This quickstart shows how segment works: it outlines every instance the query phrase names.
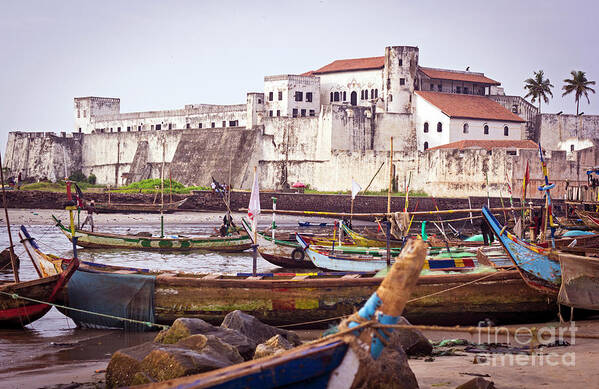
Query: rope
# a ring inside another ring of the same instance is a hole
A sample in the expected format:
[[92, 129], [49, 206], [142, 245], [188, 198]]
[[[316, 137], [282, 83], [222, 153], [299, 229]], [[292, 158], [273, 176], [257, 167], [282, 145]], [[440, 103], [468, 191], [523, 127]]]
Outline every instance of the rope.
[[145, 325], [149, 327], [157, 327], [168, 330], [169, 326], [150, 322], [146, 321], [141, 321], [133, 319], [120, 317], [112, 315], [94, 312], [76, 308], [66, 306], [59, 304], [47, 302], [39, 300], [32, 298], [21, 296], [15, 293], [8, 293], [0, 290], [0, 294], [4, 294], [14, 299], [20, 299], [37, 303], [44, 304], [73, 311], [85, 313], [118, 320], [133, 323]]

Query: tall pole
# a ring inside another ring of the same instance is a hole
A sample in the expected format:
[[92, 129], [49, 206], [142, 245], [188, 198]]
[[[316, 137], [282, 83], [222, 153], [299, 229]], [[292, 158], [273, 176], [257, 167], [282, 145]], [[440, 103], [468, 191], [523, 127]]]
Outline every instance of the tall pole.
[[164, 236], [164, 217], [163, 213], [164, 209], [164, 178], [165, 156], [165, 144], [163, 140], [162, 166], [161, 173], [161, 238], [165, 237]]
[[20, 282], [19, 278], [18, 269], [16, 262], [15, 254], [14, 254], [12, 237], [11, 233], [9, 217], [7, 209], [7, 203], [5, 190], [4, 185], [4, 181], [2, 161], [0, 155], [0, 176], [2, 187], [3, 204], [4, 208], [7, 227], [7, 231], [9, 239], [9, 250], [14, 277], [16, 282]]
[[276, 204], [277, 198], [275, 197], [271, 197], [273, 203], [272, 206], [273, 211], [272, 220], [272, 224], [271, 228], [272, 234], [272, 238], [273, 244], [275, 241], [275, 231], [277, 227], [275, 222], [276, 208]]
[[393, 137], [391, 137], [390, 140], [390, 144], [389, 165], [389, 183], [387, 201], [387, 213], [391, 213], [391, 193], [392, 189], [393, 173]]
[[[252, 248], [252, 272], [253, 276], [256, 276], [257, 272], [257, 248], [258, 246], [257, 241], [258, 215], [254, 215], [253, 230], [253, 236], [254, 236]], [[254, 183], [256, 179], [257, 170], [257, 166], [254, 166]]]

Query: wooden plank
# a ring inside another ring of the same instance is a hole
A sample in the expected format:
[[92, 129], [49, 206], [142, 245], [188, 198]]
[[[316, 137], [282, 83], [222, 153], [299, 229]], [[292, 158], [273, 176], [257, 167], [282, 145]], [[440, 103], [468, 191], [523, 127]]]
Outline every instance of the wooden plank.
[[222, 277], [222, 275], [220, 274], [209, 274], [201, 278], [205, 280], [209, 280], [218, 279]]
[[247, 280], [259, 280], [263, 279], [263, 276], [250, 276], [245, 279]]
[[347, 274], [343, 276], [342, 275], [341, 279], [351, 279], [360, 278], [361, 276], [361, 274]]
[[304, 280], [309, 278], [311, 276], [307, 275], [297, 275], [293, 277], [292, 280]]

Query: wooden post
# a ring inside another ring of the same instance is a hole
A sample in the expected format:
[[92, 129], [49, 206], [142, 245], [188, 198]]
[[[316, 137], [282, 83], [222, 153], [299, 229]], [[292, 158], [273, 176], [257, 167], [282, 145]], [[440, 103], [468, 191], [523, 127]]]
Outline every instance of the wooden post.
[[169, 183], [170, 187], [169, 190], [170, 200], [171, 204], [173, 202], [172, 195], [172, 166], [169, 166]]
[[[254, 215], [253, 232], [254, 239], [253, 240], [254, 244], [252, 246], [252, 272], [253, 276], [256, 276], [257, 270], [257, 248], [258, 246], [257, 241], [258, 215]], [[254, 181], [256, 180], [257, 168], [257, 166], [254, 166]]]
[[0, 155], [0, 176], [2, 188], [3, 205], [4, 207], [6, 221], [8, 237], [9, 237], [9, 250], [11, 261], [11, 265], [12, 265], [15, 282], [20, 282], [18, 271], [18, 268], [16, 263], [16, 259], [13, 248], [13, 244], [10, 226], [9, 215], [8, 216], [6, 195], [4, 185], [5, 181], [4, 181], [2, 161]]
[[391, 224], [390, 220], [385, 222], [386, 230], [386, 251], [387, 265], [388, 269], [391, 265], [391, 260], [390, 241], [390, 228]]
[[161, 213], [160, 211], [161, 217], [161, 233], [160, 237], [163, 238], [164, 236], [164, 217], [163, 213], [164, 209], [164, 178], [165, 156], [165, 142], [163, 141], [162, 165], [161, 174]]
[[393, 173], [393, 137], [391, 137], [390, 140], [390, 144], [389, 165], [389, 183], [387, 201], [387, 213], [391, 213], [391, 193], [392, 189]]
[[350, 224], [352, 223], [353, 219], [354, 200], [353, 194], [351, 198], [350, 211]]
[[272, 220], [272, 224], [271, 228], [272, 234], [272, 240], [274, 244], [275, 242], [275, 229], [277, 228], [276, 225], [275, 221], [276, 209], [276, 204], [277, 198], [275, 197], [271, 197], [273, 203], [272, 206], [273, 211]]

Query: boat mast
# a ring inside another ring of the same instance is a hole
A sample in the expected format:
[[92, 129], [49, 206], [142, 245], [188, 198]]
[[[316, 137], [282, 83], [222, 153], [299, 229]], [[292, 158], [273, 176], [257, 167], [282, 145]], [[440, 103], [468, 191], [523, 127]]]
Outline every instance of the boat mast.
[[164, 207], [164, 178], [165, 156], [165, 143], [163, 139], [162, 150], [162, 159], [161, 180], [161, 212], [160, 210], [161, 216], [161, 238], [165, 237], [164, 236], [164, 217], [163, 213]]
[[5, 192], [3, 170], [1, 156], [0, 157], [0, 178], [2, 186], [2, 191], [3, 203], [6, 221], [7, 227], [7, 231], [9, 239], [9, 250], [14, 277], [16, 282], [20, 282], [19, 278], [18, 269], [16, 264], [16, 260], [13, 248], [13, 244], [10, 226], [9, 215], [8, 216], [7, 205], [6, 194]]

